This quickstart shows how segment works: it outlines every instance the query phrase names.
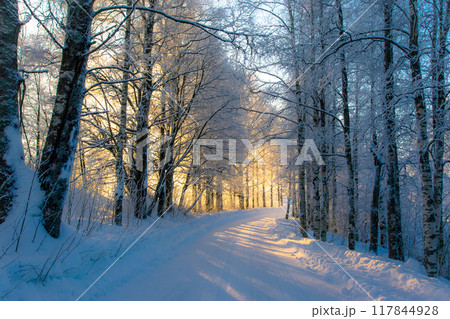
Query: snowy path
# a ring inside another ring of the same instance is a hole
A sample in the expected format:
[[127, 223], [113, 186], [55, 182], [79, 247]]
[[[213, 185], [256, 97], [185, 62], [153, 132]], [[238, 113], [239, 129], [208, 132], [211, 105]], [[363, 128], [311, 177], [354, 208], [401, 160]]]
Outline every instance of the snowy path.
[[[198, 230], [202, 235], [187, 244], [181, 243], [178, 248], [170, 252], [170, 260], [155, 271], [146, 271], [98, 299], [155, 300], [300, 300], [339, 299], [339, 291], [316, 273], [301, 269], [298, 260], [292, 256], [293, 250], [286, 247], [273, 233], [271, 223], [282, 214], [280, 209], [249, 213], [242, 213], [242, 217], [236, 220], [233, 215], [225, 219], [222, 224], [207, 231]], [[141, 266], [150, 270], [145, 264]]]
[[[81, 300], [370, 300], [368, 295], [329, 257], [312, 240], [285, 238], [293, 233], [293, 221], [288, 221], [278, 218], [283, 216], [282, 209], [261, 209], [253, 211], [213, 216], [188, 234], [180, 232], [176, 242], [174, 239], [177, 234], [160, 239], [158, 246], [164, 249], [146, 254], [139, 248], [139, 258], [131, 256], [120, 261], [120, 266], [112, 268]], [[359, 253], [349, 252], [343, 248], [329, 244], [324, 244], [331, 253], [376, 299], [429, 299], [414, 287], [409, 293], [403, 279], [399, 281], [398, 288], [392, 278], [395, 265]], [[436, 287], [429, 287], [434, 283], [428, 283], [423, 289], [438, 289], [437, 295], [448, 299], [450, 290], [442, 281], [436, 281]], [[361, 264], [354, 259], [363, 260]], [[166, 241], [174, 242], [170, 246]], [[376, 271], [380, 271], [378, 280]]]
[[279, 242], [271, 232], [270, 223], [282, 213], [278, 210], [269, 210], [264, 212], [251, 214], [243, 213], [241, 218], [235, 220], [232, 216], [221, 225], [205, 232], [187, 245], [180, 245], [179, 249], [171, 252], [171, 260], [156, 271], [145, 272], [99, 299], [158, 300], [302, 300], [335, 299], [340, 292], [318, 275], [310, 271], [301, 270], [298, 261], [291, 255], [292, 251]]

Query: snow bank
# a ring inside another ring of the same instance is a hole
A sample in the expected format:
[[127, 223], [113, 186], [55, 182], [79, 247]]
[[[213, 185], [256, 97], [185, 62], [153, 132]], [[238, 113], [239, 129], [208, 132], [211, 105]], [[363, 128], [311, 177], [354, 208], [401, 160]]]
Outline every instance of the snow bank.
[[[171, 251], [182, 242], [186, 243], [202, 233], [198, 231], [206, 227], [213, 227], [219, 223], [221, 218], [231, 213], [224, 213], [215, 216], [209, 215], [199, 217], [182, 215], [178, 216], [167, 215], [157, 221], [154, 216], [140, 221], [136, 220], [126, 228], [112, 225], [103, 224], [88, 235], [78, 232], [75, 225], [62, 224], [60, 238], [54, 239], [46, 234], [41, 224], [38, 207], [41, 194], [36, 182], [29, 193], [19, 195], [17, 208], [0, 227], [0, 300], [75, 300], [128, 248], [133, 245], [122, 258], [127, 260], [123, 265], [120, 261], [113, 266], [120, 269], [122, 274], [121, 281], [125, 281], [144, 268], [142, 259], [159, 265], [169, 256]], [[28, 181], [32, 179], [31, 171], [28, 171]], [[17, 252], [15, 251], [20, 233], [20, 240]], [[145, 235], [133, 244], [144, 231]], [[23, 222], [23, 230], [19, 231]], [[24, 223], [23, 216], [27, 216]]]
[[[296, 249], [295, 256], [303, 267], [328, 276], [338, 284], [340, 280], [343, 286], [342, 293], [357, 298], [364, 289], [376, 300], [450, 300], [450, 283], [445, 278], [429, 278], [422, 266], [417, 260], [409, 259], [405, 263], [392, 260], [384, 256], [377, 256], [373, 254], [359, 251], [351, 251], [344, 247], [336, 244], [317, 241], [313, 239], [303, 239], [295, 229], [295, 222], [278, 217], [274, 223], [274, 232], [281, 238], [286, 238], [286, 245], [293, 245]], [[358, 246], [357, 250], [363, 250], [362, 246]]]

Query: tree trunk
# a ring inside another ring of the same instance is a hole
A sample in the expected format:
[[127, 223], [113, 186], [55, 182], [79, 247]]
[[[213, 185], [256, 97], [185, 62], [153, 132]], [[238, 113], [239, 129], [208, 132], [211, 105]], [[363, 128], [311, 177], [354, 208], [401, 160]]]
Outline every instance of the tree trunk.
[[[351, 251], [355, 249], [356, 237], [356, 218], [355, 195], [355, 186], [354, 167], [352, 155], [351, 138], [350, 115], [348, 96], [348, 72], [347, 70], [345, 53], [342, 50], [341, 57], [341, 70], [342, 92], [343, 113], [344, 121], [344, 145], [348, 176], [347, 180], [348, 180], [347, 190], [349, 203], [348, 228], [348, 247]], [[344, 22], [341, 2], [340, 0], [336, 0], [337, 12], [338, 10], [340, 36], [344, 36]]]
[[419, 167], [421, 179], [422, 206], [424, 235], [424, 258], [423, 262], [426, 270], [429, 276], [433, 277], [437, 276], [438, 254], [438, 240], [436, 218], [434, 207], [432, 177], [429, 154], [428, 152], [427, 113], [424, 96], [425, 96], [422, 77], [419, 48], [419, 29], [417, 9], [417, 0], [409, 0], [410, 16], [410, 39], [409, 43], [410, 55], [410, 65], [412, 80], [412, 85], [414, 92], [414, 101], [416, 113], [417, 131], [417, 145], [419, 153]]
[[259, 195], [259, 167], [257, 163], [255, 164], [256, 180], [256, 188], [255, 186], [256, 192], [255, 196], [256, 198], [256, 207], [260, 208]]
[[166, 181], [165, 179], [166, 184], [165, 186], [166, 190], [165, 209], [166, 211], [171, 209], [173, 205], [173, 200], [174, 180], [174, 162], [172, 157], [171, 157], [166, 170]]
[[378, 147], [377, 136], [375, 132], [372, 135], [373, 150], [372, 150], [374, 162], [375, 170], [374, 185], [373, 187], [370, 220], [370, 239], [369, 250], [377, 254], [378, 246], [378, 235], [379, 213], [379, 201], [381, 178], [381, 169], [382, 165], [379, 159], [378, 151]]
[[266, 208], [266, 176], [265, 167], [263, 167], [263, 173], [262, 190], [262, 207]]
[[[446, 83], [445, 76], [446, 66], [445, 61], [447, 54], [447, 41], [450, 25], [450, 0], [442, 0], [438, 1], [434, 1], [435, 19], [433, 29], [433, 45], [434, 49], [431, 63], [432, 65], [432, 83], [434, 83], [432, 100], [433, 120], [433, 153], [434, 165], [433, 186], [434, 192], [433, 196], [434, 204], [434, 214], [437, 221], [438, 239], [438, 251], [444, 251], [444, 239], [443, 232], [444, 224], [442, 218], [443, 188], [444, 164], [446, 121], [447, 112], [446, 107]], [[446, 7], [444, 10], [444, 2]]]
[[299, 168], [299, 220], [301, 228], [301, 233], [304, 238], [307, 238], [307, 215], [306, 202], [305, 175], [305, 167], [301, 166]]
[[283, 206], [283, 202], [282, 189], [280, 185], [277, 185], [278, 195], [278, 206], [281, 207]]
[[244, 202], [245, 198], [243, 197], [245, 197], [243, 193], [243, 191], [242, 189], [238, 195], [239, 203], [239, 208], [240, 210], [244, 210], [245, 209]]
[[253, 172], [251, 182], [252, 198], [252, 208], [255, 208], [256, 206], [256, 200], [255, 195], [256, 197], [255, 188], [255, 182], [254, 169]]
[[[358, 132], [359, 120], [359, 100], [358, 93], [359, 95], [360, 86], [361, 81], [357, 76], [356, 81], [356, 89], [354, 94], [355, 96], [355, 105], [354, 109], [355, 109], [353, 118], [352, 135], [352, 156], [354, 171], [354, 177], [355, 181], [354, 185], [355, 189], [354, 188], [355, 204], [355, 221], [357, 224], [359, 213], [359, 173], [358, 144], [359, 140], [357, 130]], [[356, 227], [355, 237], [356, 241], [359, 241], [359, 236], [358, 227]]]
[[320, 239], [320, 234], [321, 230], [320, 229], [321, 225], [320, 212], [321, 214], [320, 203], [321, 205], [320, 199], [321, 201], [319, 182], [319, 173], [319, 169], [317, 165], [314, 165], [312, 169], [313, 171], [313, 184], [312, 182], [313, 190], [313, 201], [314, 205], [313, 212], [313, 232], [314, 236], [316, 239]]
[[[294, 54], [294, 66], [295, 88], [296, 105], [297, 119], [297, 134], [298, 152], [300, 153], [304, 143], [305, 136], [305, 113], [301, 101], [300, 64], [300, 59], [297, 48], [295, 28], [295, 18], [291, 2], [290, 0], [288, 3], [288, 9], [290, 25], [290, 34], [291, 48]], [[307, 237], [306, 228], [306, 208], [305, 175], [305, 170], [303, 166], [299, 167], [299, 180], [298, 184], [299, 194], [298, 205], [300, 226], [303, 237]]]
[[[372, 199], [370, 217], [370, 227], [369, 246], [369, 250], [377, 254], [378, 248], [378, 238], [379, 216], [379, 206], [381, 178], [381, 172], [382, 164], [379, 153], [377, 132], [375, 127], [373, 127], [372, 130], [372, 143], [371, 152], [372, 152], [375, 170], [374, 183], [372, 194]], [[372, 122], [373, 126], [374, 126], [375, 110], [374, 97], [374, 81], [372, 81], [371, 86], [371, 97], [370, 101], [371, 105]]]
[[273, 175], [271, 171], [270, 187], [270, 206], [268, 207], [272, 207], [274, 206], [274, 202], [273, 185]]
[[[321, 166], [320, 170], [322, 197], [321, 195], [320, 216], [320, 240], [326, 242], [327, 240], [327, 236], [329, 205], [328, 179], [327, 160], [325, 165]], [[327, 140], [326, 135], [326, 123], [327, 125], [325, 114], [323, 111], [320, 116], [321, 134], [322, 141], [321, 146], [321, 151], [323, 155], [328, 152]], [[320, 100], [321, 109], [324, 111], [326, 110], [325, 103], [325, 96], [324, 89], [322, 89]]]
[[291, 173], [289, 170], [288, 175], [288, 190], [287, 203], [286, 214], [285, 218], [288, 219], [289, 217], [291, 207], [292, 189], [292, 180]]
[[206, 200], [205, 202], [206, 210], [207, 213], [210, 213], [212, 209], [212, 205], [211, 190], [210, 185], [206, 185], [206, 192], [205, 196]]
[[[124, 148], [126, 141], [127, 108], [128, 100], [128, 81], [130, 77], [129, 71], [131, 66], [130, 56], [129, 55], [131, 47], [130, 32], [131, 34], [131, 17], [126, 22], [125, 28], [124, 47], [123, 75], [122, 76], [123, 81], [120, 104], [121, 105], [120, 114], [120, 122], [119, 131], [117, 137], [117, 149], [115, 169], [116, 177], [117, 181], [114, 198], [114, 221], [116, 225], [122, 225], [123, 200], [125, 184], [125, 175], [123, 158]], [[126, 5], [130, 6], [132, 5], [132, 1], [128, 0]], [[131, 15], [131, 8], [127, 10], [127, 16]]]
[[[391, 41], [384, 41], [384, 64], [385, 80], [384, 113], [387, 149], [388, 154], [387, 159], [388, 181], [387, 221], [388, 241], [388, 257], [394, 259], [404, 261], [402, 230], [400, 199], [400, 187], [398, 162], [397, 145], [395, 133], [395, 118], [394, 91], [394, 80], [393, 69], [394, 65], [393, 54], [393, 47]], [[384, 35], [386, 39], [392, 40], [392, 17], [394, 4], [394, 0], [384, 0]]]
[[180, 198], [178, 203], [178, 207], [181, 209], [183, 208], [184, 204], [184, 200], [188, 189], [191, 183], [191, 175], [192, 167], [189, 167], [188, 172], [187, 172], [185, 181], [183, 185], [182, 192], [181, 190]]
[[[153, 43], [153, 37], [155, 21], [155, 13], [151, 12], [145, 16], [144, 55], [145, 64], [143, 73], [145, 77], [142, 95], [138, 108], [137, 115], [136, 137], [140, 136], [144, 137], [142, 141], [136, 141], [136, 149], [140, 149], [142, 151], [136, 153], [136, 161], [139, 162], [141, 167], [134, 167], [133, 174], [136, 189], [135, 190], [135, 209], [134, 213], [137, 218], [144, 218], [147, 214], [147, 190], [148, 168], [148, 147], [146, 142], [147, 138], [148, 122], [149, 110], [151, 102], [151, 98], [154, 90], [153, 87], [153, 65], [154, 63], [152, 55]], [[154, 8], [157, 0], [151, 0], [149, 4], [150, 8]]]
[[0, 54], [0, 224], [4, 222], [6, 217], [12, 206], [13, 201], [15, 197], [15, 168], [18, 163], [23, 161], [23, 149], [20, 136], [19, 125], [18, 98], [18, 94], [21, 78], [18, 71], [17, 52], [18, 42], [18, 38], [21, 26], [18, 15], [18, 7], [17, 0], [0, 0], [0, 43], [1, 47]]
[[248, 211], [250, 204], [250, 193], [249, 176], [249, 168], [248, 164], [245, 168], [245, 187], [246, 191], [245, 198], [245, 209], [247, 209]]
[[312, 211], [312, 201], [313, 193], [312, 195], [313, 188], [309, 185], [312, 185], [312, 179], [311, 168], [309, 168], [305, 167], [305, 174], [307, 179], [307, 183], [308, 187], [306, 189], [306, 209], [307, 215], [306, 213], [307, 225], [307, 229], [309, 229], [313, 227], [313, 219], [314, 215]]
[[216, 206], [216, 210], [219, 212], [223, 211], [223, 196], [222, 183], [220, 179], [219, 178], [218, 183], [216, 195], [216, 202], [215, 200]]
[[[330, 161], [331, 171], [331, 187], [332, 191], [331, 192], [331, 222], [329, 228], [332, 233], [337, 233], [337, 223], [336, 219], [337, 207], [337, 190], [336, 157], [332, 156]], [[335, 140], [336, 132], [336, 122], [334, 119], [331, 123], [331, 132], [332, 136], [331, 149], [331, 153], [335, 155], [335, 148], [336, 138]]]
[[197, 190], [196, 194], [197, 200], [197, 210], [198, 212], [202, 212], [203, 208], [202, 198], [203, 196], [203, 189], [204, 189], [202, 180], [200, 180], [197, 185]]
[[292, 176], [292, 201], [291, 212], [292, 210], [291, 216], [295, 218], [297, 218], [299, 211], [297, 187], [297, 177], [295, 173], [295, 171], [293, 171]]
[[86, 75], [87, 53], [90, 46], [90, 35], [92, 19], [92, 7], [95, 0], [68, 1], [67, 17], [65, 25], [66, 32], [55, 101], [51, 120], [44, 148], [42, 152], [41, 163], [39, 169], [39, 177], [42, 189], [45, 195], [42, 207], [44, 227], [52, 237], [59, 238], [62, 212], [72, 170], [75, 151], [77, 146], [82, 104], [85, 92], [84, 86]]

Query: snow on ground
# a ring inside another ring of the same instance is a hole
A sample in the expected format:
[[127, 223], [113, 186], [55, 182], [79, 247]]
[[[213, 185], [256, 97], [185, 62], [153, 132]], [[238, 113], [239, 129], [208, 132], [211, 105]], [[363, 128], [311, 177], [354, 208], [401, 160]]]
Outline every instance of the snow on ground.
[[[278, 207], [243, 212], [239, 211], [198, 217], [164, 218], [156, 222], [141, 239], [90, 288], [91, 284], [100, 276], [134, 240], [156, 220], [152, 219], [143, 220], [136, 228], [130, 228], [125, 232], [117, 227], [105, 225], [88, 237], [79, 237], [71, 227], [65, 225], [62, 239], [56, 240], [50, 239], [35, 252], [36, 244], [23, 247], [21, 255], [9, 252], [0, 259], [0, 295], [5, 300], [75, 300], [81, 296], [80, 300], [371, 300], [368, 294], [377, 300], [450, 300], [450, 283], [444, 279], [430, 279], [424, 273], [419, 262], [412, 260], [402, 263], [370, 254], [350, 251], [336, 244], [317, 242], [311, 239], [302, 239], [296, 234], [294, 220], [284, 220], [284, 211]], [[53, 266], [44, 284], [36, 282], [37, 274], [42, 273], [41, 269], [49, 269], [49, 264]], [[62, 252], [60, 242], [67, 242]]]
[[[374, 300], [406, 300], [410, 301], [419, 300], [450, 300], [450, 282], [445, 279], [429, 278], [420, 262], [410, 258], [404, 263], [387, 258], [387, 251], [384, 256], [376, 256], [376, 254], [351, 251], [342, 246], [331, 243], [325, 243], [311, 239], [301, 239], [293, 225], [295, 222], [277, 218], [274, 231], [279, 240], [284, 240], [287, 246], [291, 244], [295, 246], [296, 251], [293, 255], [301, 265], [302, 269], [311, 270], [329, 277], [331, 281], [341, 285], [341, 295], [354, 296], [355, 300], [358, 299], [358, 291], [362, 294], [366, 291]], [[357, 250], [362, 250], [362, 245], [357, 245]]]

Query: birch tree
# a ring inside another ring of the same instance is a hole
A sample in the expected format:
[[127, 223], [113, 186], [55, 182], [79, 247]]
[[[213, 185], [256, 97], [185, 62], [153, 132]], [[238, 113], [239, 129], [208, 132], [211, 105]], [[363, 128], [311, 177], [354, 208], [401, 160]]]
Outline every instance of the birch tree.
[[[355, 177], [353, 159], [351, 141], [350, 116], [348, 94], [348, 74], [345, 53], [343, 50], [340, 54], [341, 66], [341, 90], [344, 124], [343, 131], [344, 129], [344, 144], [348, 178], [347, 181], [347, 188], [349, 204], [348, 227], [348, 248], [354, 251], [356, 240], [356, 217], [355, 194]], [[338, 14], [338, 18], [339, 34], [341, 38], [344, 34], [344, 24], [342, 6], [340, 0], [336, 0], [336, 6]]]
[[412, 81], [412, 86], [414, 90], [414, 101], [416, 114], [417, 136], [417, 146], [419, 154], [419, 166], [421, 182], [422, 203], [424, 235], [424, 265], [428, 275], [433, 277], [437, 275], [437, 256], [438, 242], [436, 216], [434, 210], [434, 206], [433, 189], [431, 167], [429, 155], [427, 115], [427, 108], [425, 102], [425, 97], [420, 56], [419, 36], [418, 5], [417, 0], [409, 0], [409, 20], [410, 18], [409, 43], [410, 65]]
[[43, 222], [45, 228], [52, 237], [59, 237], [62, 211], [73, 166], [73, 161], [78, 139], [81, 110], [85, 89], [86, 68], [88, 57], [88, 52], [91, 44], [90, 35], [93, 13], [92, 9], [94, 0], [72, 0], [67, 2], [66, 34], [63, 50], [56, 96], [51, 121], [42, 154], [39, 170], [39, 177], [42, 189], [45, 195], [42, 206]]
[[434, 214], [438, 224], [437, 227], [439, 236], [438, 249], [442, 250], [444, 247], [444, 225], [442, 220], [443, 206], [443, 188], [444, 166], [446, 123], [445, 121], [447, 113], [448, 107], [445, 72], [447, 68], [446, 59], [448, 55], [448, 35], [450, 27], [450, 0], [433, 0], [433, 15], [432, 42], [433, 49], [431, 59], [432, 95], [433, 140], [433, 157], [434, 163], [433, 186]]
[[[130, 74], [131, 60], [130, 56], [131, 50], [131, 17], [126, 22], [125, 26], [123, 58], [123, 81], [120, 102], [120, 122], [119, 131], [117, 135], [117, 147], [116, 162], [115, 166], [117, 183], [114, 195], [114, 220], [115, 224], [120, 225], [122, 224], [122, 220], [123, 202], [125, 186], [125, 174], [124, 159], [123, 159], [126, 140], [127, 114], [128, 92]], [[127, 8], [127, 16], [131, 16], [131, 8]], [[128, 0], [127, 4], [131, 7], [132, 3], [131, 0]]]
[[388, 252], [389, 258], [404, 261], [400, 199], [400, 188], [397, 145], [396, 136], [395, 105], [394, 96], [394, 63], [392, 25], [394, 4], [395, 0], [383, 0], [384, 26], [384, 61], [384, 70], [385, 74], [384, 89], [384, 99], [383, 108], [386, 136], [387, 160], [388, 184], [387, 216], [388, 242]]
[[[148, 131], [149, 112], [153, 91], [154, 93], [154, 83], [153, 74], [154, 58], [152, 52], [154, 44], [154, 36], [155, 20], [156, 14], [153, 12], [148, 12], [144, 14], [145, 28], [143, 42], [143, 56], [144, 66], [143, 75], [145, 78], [142, 87], [141, 98], [138, 107], [136, 117], [136, 150], [141, 146], [141, 151], [136, 151], [136, 165], [133, 166], [133, 176], [135, 189], [134, 192], [134, 213], [137, 218], [144, 218], [147, 214], [148, 159], [148, 145], [146, 144]], [[157, 0], [151, 0], [148, 7], [154, 10]], [[140, 137], [144, 139], [140, 141]]]
[[16, 178], [15, 174], [16, 168], [23, 159], [19, 128], [18, 92], [21, 79], [18, 69], [17, 55], [18, 39], [21, 25], [18, 14], [18, 5], [16, 0], [0, 0], [0, 43], [1, 47], [0, 54], [0, 224], [4, 222], [7, 215], [11, 209], [15, 195], [15, 182]]

